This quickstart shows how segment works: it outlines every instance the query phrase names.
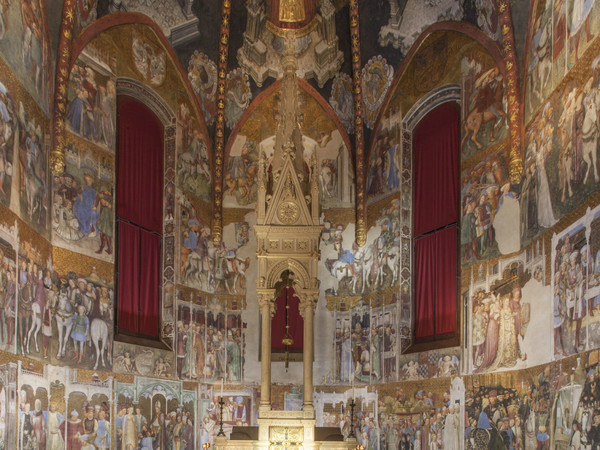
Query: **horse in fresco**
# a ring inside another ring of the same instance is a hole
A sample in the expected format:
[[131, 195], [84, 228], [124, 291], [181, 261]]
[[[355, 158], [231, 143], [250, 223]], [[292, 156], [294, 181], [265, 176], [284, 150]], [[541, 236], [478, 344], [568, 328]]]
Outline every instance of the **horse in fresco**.
[[498, 68], [493, 68], [481, 76], [476, 82], [480, 87], [475, 100], [475, 106], [468, 114], [464, 122], [464, 135], [461, 142], [461, 149], [469, 138], [476, 146], [478, 150], [484, 146], [479, 142], [478, 137], [482, 126], [493, 121], [489, 138], [492, 142], [496, 140], [496, 132], [501, 129], [506, 119], [506, 114], [503, 107], [503, 90]]
[[32, 337], [35, 343], [36, 352], [39, 353], [38, 338], [39, 333], [42, 328], [42, 314], [43, 312], [39, 303], [35, 302], [31, 304], [31, 324], [29, 328], [26, 340], [26, 353], [29, 354], [30, 352], [30, 344]]
[[104, 361], [104, 353], [107, 352], [107, 363], [110, 352], [110, 343], [108, 326], [101, 318], [94, 318], [91, 323], [90, 328], [90, 339], [88, 342], [89, 346], [94, 345], [96, 352], [96, 359], [94, 367], [95, 371], [98, 367], [99, 360], [103, 368], [107, 367]]
[[61, 359], [65, 355], [66, 347], [71, 331], [73, 324], [73, 320], [74, 310], [72, 305], [69, 301], [67, 291], [62, 289], [58, 296], [57, 303], [54, 310], [59, 339], [58, 342], [57, 359]]

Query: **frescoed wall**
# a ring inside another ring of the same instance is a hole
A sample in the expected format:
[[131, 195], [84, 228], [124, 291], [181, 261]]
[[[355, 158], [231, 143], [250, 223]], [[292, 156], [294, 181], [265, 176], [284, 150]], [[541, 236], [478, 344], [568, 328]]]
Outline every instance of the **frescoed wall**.
[[115, 401], [113, 411], [114, 418], [111, 430], [115, 435], [116, 448], [122, 448], [152, 445], [154, 441], [163, 448], [167, 448], [167, 442], [171, 442], [180, 448], [188, 446], [192, 448], [196, 447], [197, 437], [196, 428], [197, 392], [184, 389], [180, 382], [159, 381], [149, 378], [136, 377], [132, 383], [124, 383], [116, 382], [114, 388]]
[[[574, 448], [599, 445], [597, 403], [600, 294], [600, 212], [598, 147], [600, 8], [594, 0], [514, 2], [444, 0], [359, 2], [360, 53], [351, 54], [349, 2], [315, 1], [315, 28], [294, 32], [301, 130], [306, 174], [318, 180], [322, 231], [318, 251], [319, 297], [315, 314], [314, 402], [317, 425], [338, 427], [346, 438], [352, 432], [366, 449]], [[281, 111], [280, 82], [284, 39], [268, 28], [263, 6], [274, 2], [232, 2], [231, 17], [222, 18], [218, 3], [167, 0], [45, 2], [0, 0], [0, 448], [161, 448], [193, 449], [215, 441], [221, 422], [228, 438], [236, 426], [256, 426], [260, 396], [260, 318], [257, 298], [256, 213], [260, 153], [272, 158]], [[114, 224], [118, 158], [117, 97], [124, 94], [149, 101], [165, 126], [161, 339], [148, 345], [114, 337], [118, 276], [114, 263], [118, 239]], [[412, 131], [434, 105], [449, 101], [460, 105], [459, 237], [459, 345], [409, 352], [414, 342], [412, 215]], [[302, 406], [302, 362], [272, 361], [274, 409], [296, 410]], [[357, 201], [367, 207], [365, 245], [356, 243]], [[359, 92], [364, 117], [353, 117]], [[64, 167], [54, 166], [56, 151], [64, 155]], [[513, 77], [515, 60], [523, 74]], [[314, 153], [316, 170], [308, 165]]]
[[47, 2], [40, 0], [26, 0], [22, 2], [5, 2], [0, 9], [0, 49], [4, 60], [9, 66], [11, 71], [20, 81], [25, 89], [45, 112], [49, 112], [52, 89], [53, 62], [51, 60], [50, 40], [47, 11]]

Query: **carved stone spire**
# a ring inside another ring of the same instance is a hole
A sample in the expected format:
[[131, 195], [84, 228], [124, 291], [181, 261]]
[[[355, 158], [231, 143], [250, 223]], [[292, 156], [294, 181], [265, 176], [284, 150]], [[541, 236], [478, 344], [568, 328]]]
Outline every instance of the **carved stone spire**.
[[272, 164], [273, 172], [281, 170], [283, 154], [286, 148], [292, 148], [295, 157], [293, 163], [300, 180], [302, 182], [306, 175], [304, 165], [302, 134], [301, 127], [303, 119], [298, 103], [298, 92], [296, 72], [297, 66], [297, 62], [295, 53], [296, 41], [295, 37], [291, 33], [286, 36], [286, 50], [283, 59], [283, 66], [284, 70], [282, 82], [279, 111], [277, 119], [277, 127], [275, 141], [274, 152]]

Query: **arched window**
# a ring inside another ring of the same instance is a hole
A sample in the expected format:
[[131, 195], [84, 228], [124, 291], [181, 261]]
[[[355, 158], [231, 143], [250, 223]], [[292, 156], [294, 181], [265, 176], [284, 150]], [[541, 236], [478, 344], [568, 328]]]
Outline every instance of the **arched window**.
[[460, 135], [458, 106], [454, 103], [445, 103], [429, 112], [416, 126], [413, 133], [413, 248], [414, 256], [413, 263], [414, 317], [413, 350], [459, 345], [458, 324], [458, 248], [459, 186], [459, 145]]
[[116, 328], [119, 333], [158, 340], [160, 336], [161, 249], [163, 234], [163, 180], [164, 128], [161, 122], [151, 110], [133, 97], [118, 95], [118, 132], [116, 222], [117, 237], [116, 278], [118, 285]]
[[[284, 359], [293, 360], [298, 360], [303, 350], [303, 335], [304, 327], [303, 320], [300, 314], [299, 307], [300, 300], [295, 294], [293, 286], [294, 273], [290, 271], [284, 271], [281, 281], [275, 285], [275, 292], [278, 293], [275, 302], [276, 306], [275, 311], [271, 324], [271, 343], [272, 357], [276, 360]], [[292, 339], [288, 342], [284, 339]]]

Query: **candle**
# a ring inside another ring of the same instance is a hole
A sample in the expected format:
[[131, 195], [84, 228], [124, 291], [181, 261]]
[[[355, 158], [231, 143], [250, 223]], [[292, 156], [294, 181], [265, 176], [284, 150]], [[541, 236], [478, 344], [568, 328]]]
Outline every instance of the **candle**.
[[224, 382], [222, 377], [221, 382], [221, 397], [223, 397], [224, 386]]

